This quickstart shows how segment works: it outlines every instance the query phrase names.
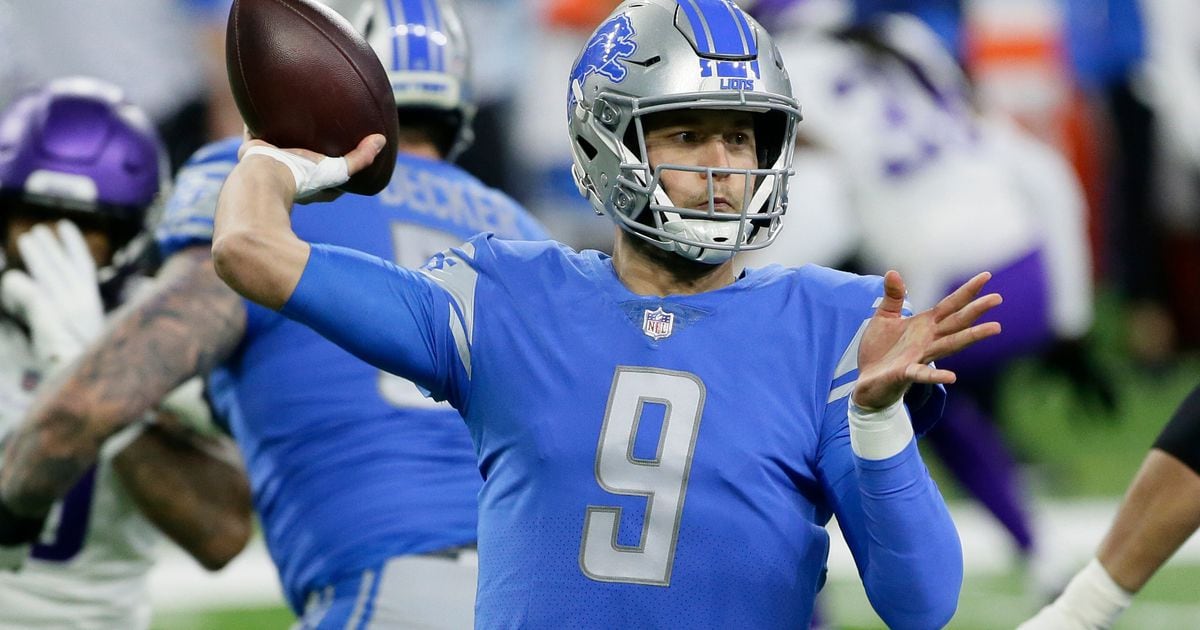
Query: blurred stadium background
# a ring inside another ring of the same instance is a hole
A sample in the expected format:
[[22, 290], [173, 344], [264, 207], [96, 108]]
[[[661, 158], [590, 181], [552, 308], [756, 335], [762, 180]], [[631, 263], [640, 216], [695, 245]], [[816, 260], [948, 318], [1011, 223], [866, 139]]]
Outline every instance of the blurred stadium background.
[[[1018, 455], [1033, 498], [1043, 557], [1035, 566], [1023, 566], [1006, 535], [932, 463], [961, 530], [967, 566], [966, 584], [953, 629], [1010, 628], [1036, 610], [1050, 594], [1031, 588], [1031, 572], [1065, 579], [1090, 558], [1123, 492], [1162, 425], [1200, 375], [1200, 212], [1197, 202], [1200, 142], [1200, 13], [1195, 0], [806, 0], [793, 2], [760, 1], [761, 5], [797, 5], [816, 15], [851, 16], [879, 10], [912, 10], [944, 34], [949, 23], [956, 52], [977, 82], [980, 98], [1014, 117], [1073, 161], [1087, 192], [1096, 289], [1096, 323], [1089, 342], [1115, 382], [1120, 407], [1112, 414], [1098, 413], [1078, 401], [1070, 384], [1035, 358], [1021, 362], [1003, 376], [999, 401], [1002, 429]], [[228, 0], [108, 0], [98, 3], [57, 0], [0, 0], [0, 106], [31, 84], [65, 72], [100, 75], [121, 84], [159, 119], [179, 161], [204, 140], [241, 131], [223, 86], [223, 32]], [[588, 211], [567, 176], [568, 153], [563, 137], [562, 84], [581, 39], [615, 3], [608, 0], [460, 0], [475, 42], [480, 143], [465, 163], [487, 181], [506, 189], [535, 209], [562, 240], [581, 246], [605, 246], [608, 227]], [[261, 542], [223, 571], [207, 575], [178, 550], [168, 549], [152, 580], [157, 615], [153, 626], [162, 630], [284, 628], [292, 623]], [[1200, 541], [1194, 540], [1145, 588], [1118, 628], [1200, 628]], [[879, 628], [845, 550], [835, 547], [822, 604], [831, 628]], [[1113, 106], [1113, 90], [1123, 90], [1157, 122], [1132, 133], [1150, 146], [1149, 153], [1120, 155], [1119, 124], [1128, 112]], [[1174, 147], [1141, 184], [1147, 205], [1128, 205], [1128, 186], [1113, 183], [1120, 162], [1162, 155], [1161, 144]], [[1092, 40], [1069, 30], [1073, 19], [1092, 29]]]

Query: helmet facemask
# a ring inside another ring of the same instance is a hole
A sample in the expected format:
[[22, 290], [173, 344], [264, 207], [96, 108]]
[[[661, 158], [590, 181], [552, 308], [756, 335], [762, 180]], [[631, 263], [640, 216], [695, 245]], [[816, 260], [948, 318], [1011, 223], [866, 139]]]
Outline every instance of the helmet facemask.
[[[597, 136], [620, 158], [616, 180], [603, 204], [606, 212], [627, 232], [658, 247], [699, 263], [720, 264], [740, 251], [764, 248], [774, 241], [787, 205], [787, 187], [799, 114], [795, 106], [781, 99], [761, 98], [768, 95], [744, 93], [703, 93], [639, 99], [610, 93], [596, 99], [591, 124]], [[746, 111], [752, 115], [757, 152], [757, 168], [695, 166], [669, 163], [650, 165], [646, 143], [646, 117], [665, 112], [695, 109]], [[708, 204], [706, 208], [686, 208], [673, 199], [662, 184], [662, 175], [669, 171], [706, 174]], [[742, 207], [735, 212], [716, 210], [716, 175], [743, 176]], [[599, 191], [591, 190], [584, 194], [597, 195]]]

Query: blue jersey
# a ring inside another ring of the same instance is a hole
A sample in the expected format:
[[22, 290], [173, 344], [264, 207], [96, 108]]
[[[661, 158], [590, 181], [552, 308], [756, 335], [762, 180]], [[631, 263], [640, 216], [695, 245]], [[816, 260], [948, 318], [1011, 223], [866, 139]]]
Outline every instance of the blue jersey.
[[383, 369], [407, 376], [463, 412], [486, 480], [480, 495], [479, 534], [480, 572], [476, 617], [479, 627], [592, 627], [805, 628], [823, 580], [829, 543], [824, 525], [837, 514], [875, 607], [892, 627], [940, 627], [954, 610], [961, 578], [961, 548], [943, 501], [912, 444], [893, 458], [874, 462], [855, 457], [848, 442], [847, 399], [857, 375], [857, 339], [882, 292], [882, 281], [814, 267], [753, 269], [725, 288], [699, 295], [650, 297], [633, 294], [618, 279], [609, 258], [596, 252], [577, 253], [553, 243], [509, 242], [483, 236], [437, 256], [418, 273], [342, 248], [315, 245], [303, 275], [284, 311]]
[[[474, 542], [476, 534], [476, 501], [481, 482], [469, 436], [457, 411], [428, 399], [412, 384], [361, 362], [304, 326], [248, 301], [246, 334], [234, 357], [214, 372], [210, 381], [215, 405], [228, 422], [245, 459], [264, 533], [290, 603], [299, 611], [307, 591], [376, 566], [392, 555], [425, 552]], [[483, 230], [499, 230], [517, 238], [545, 238], [542, 229], [512, 201], [449, 164], [401, 155], [389, 187], [376, 197], [346, 195], [332, 203], [296, 207], [292, 219], [301, 238], [355, 247], [416, 268], [438, 251]], [[180, 173], [175, 193], [156, 235], [167, 255], [187, 245], [210, 242], [217, 190], [236, 161], [236, 139], [203, 148]]]

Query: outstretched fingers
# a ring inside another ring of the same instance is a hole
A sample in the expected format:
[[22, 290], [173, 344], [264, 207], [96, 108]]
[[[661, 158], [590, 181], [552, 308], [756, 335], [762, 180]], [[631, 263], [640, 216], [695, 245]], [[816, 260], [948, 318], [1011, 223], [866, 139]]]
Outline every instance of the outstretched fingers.
[[905, 379], [912, 383], [931, 384], [951, 384], [955, 382], [956, 378], [956, 374], [950, 370], [937, 368], [928, 364], [910, 364], [905, 371]]
[[1003, 302], [1002, 296], [996, 292], [975, 299], [959, 310], [948, 315], [937, 324], [936, 331], [938, 335], [943, 336], [955, 333], [966, 328], [974, 323], [985, 313]]
[[970, 345], [981, 340], [997, 335], [1001, 332], [1001, 324], [993, 321], [979, 324], [953, 334], [942, 337], [928, 346], [924, 361], [933, 361], [957, 352]]
[[933, 309], [935, 320], [939, 322], [952, 314], [961, 310], [976, 297], [984, 285], [991, 277], [991, 273], [986, 271], [976, 275], [940, 301]]

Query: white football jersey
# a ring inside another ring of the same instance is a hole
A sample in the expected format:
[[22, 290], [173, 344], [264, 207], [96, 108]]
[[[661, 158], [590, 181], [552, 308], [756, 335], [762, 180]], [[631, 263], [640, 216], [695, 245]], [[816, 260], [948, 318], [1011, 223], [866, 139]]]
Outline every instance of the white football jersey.
[[[962, 76], [928, 29], [901, 21], [897, 39], [915, 61], [907, 63], [893, 56], [868, 54], [861, 46], [810, 31], [778, 40], [804, 114], [801, 131], [812, 145], [798, 154], [815, 152], [828, 157], [837, 168], [824, 176], [830, 185], [791, 185], [788, 214], [776, 244], [748, 256], [748, 264], [838, 264], [841, 260], [820, 257], [825, 254], [844, 256], [853, 240], [869, 273], [895, 268], [904, 275], [912, 304], [919, 309], [931, 307], [953, 283], [983, 270], [999, 270], [1042, 247], [1052, 267], [1054, 326], [1063, 334], [1076, 333], [1090, 325], [1090, 259], [1085, 239], [1084, 206], [1078, 183], [1063, 161], [1025, 139], [1015, 127], [988, 120], [972, 109]], [[824, 212], [849, 213], [852, 220], [813, 222], [812, 216]], [[804, 174], [805, 162], [797, 162], [797, 181], [820, 176], [821, 170]], [[809, 191], [826, 191], [815, 200]], [[812, 241], [825, 238], [824, 246]]]
[[[77, 629], [148, 628], [151, 615], [146, 576], [155, 559], [155, 549], [162, 534], [144, 518], [115, 475], [111, 465], [111, 454], [103, 451], [97, 465], [52, 510], [43, 533], [19, 572], [0, 571], [0, 629], [72, 628]], [[0, 429], [0, 435], [7, 435], [24, 416], [41, 376], [25, 332], [8, 319], [0, 318]]]

